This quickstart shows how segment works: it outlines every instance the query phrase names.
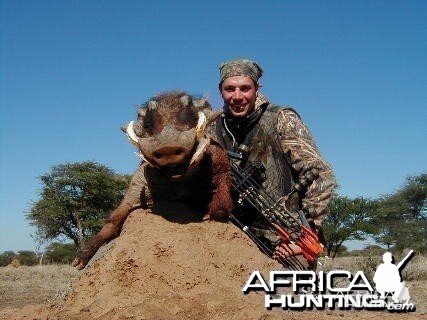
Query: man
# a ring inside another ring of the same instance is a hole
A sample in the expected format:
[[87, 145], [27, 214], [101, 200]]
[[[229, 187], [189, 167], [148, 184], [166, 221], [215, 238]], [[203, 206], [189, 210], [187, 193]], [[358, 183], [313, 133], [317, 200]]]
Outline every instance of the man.
[[[295, 212], [301, 209], [305, 212], [308, 221], [316, 231], [320, 230], [335, 183], [333, 173], [328, 163], [323, 160], [319, 152], [310, 132], [295, 110], [288, 108], [281, 108], [270, 103], [267, 98], [259, 92], [260, 85], [258, 81], [264, 72], [256, 62], [245, 59], [238, 59], [221, 64], [219, 89], [224, 102], [223, 115], [211, 126], [210, 131], [228, 151], [237, 152], [244, 156], [244, 163], [256, 161], [261, 162], [265, 170], [259, 181], [270, 195], [285, 202], [287, 206]], [[282, 241], [270, 231], [271, 225], [251, 208], [245, 208], [236, 213], [241, 221], [250, 227], [251, 231], [274, 251], [274, 258], [281, 259], [296, 256], [301, 259], [301, 248], [296, 245]], [[288, 197], [296, 183], [303, 180], [307, 181], [308, 176], [312, 178], [302, 191], [295, 193], [297, 197]]]

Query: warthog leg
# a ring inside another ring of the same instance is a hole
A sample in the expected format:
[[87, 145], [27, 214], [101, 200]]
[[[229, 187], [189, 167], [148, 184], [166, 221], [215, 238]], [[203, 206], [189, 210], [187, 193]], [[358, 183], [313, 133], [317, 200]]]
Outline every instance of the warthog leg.
[[212, 163], [212, 182], [214, 186], [214, 191], [212, 199], [209, 205], [209, 210], [205, 220], [209, 220], [210, 219], [220, 221], [227, 220], [233, 208], [233, 202], [231, 196], [231, 178], [227, 154], [224, 149], [216, 144], [214, 143], [209, 145], [207, 151]]
[[120, 233], [121, 228], [124, 222], [131, 211], [131, 206], [128, 204], [123, 202], [114, 210], [99, 233], [83, 245], [81, 249], [78, 251], [77, 256], [73, 262], [73, 266], [80, 270], [84, 268], [93, 256], [102, 245], [107, 242], [117, 237]]

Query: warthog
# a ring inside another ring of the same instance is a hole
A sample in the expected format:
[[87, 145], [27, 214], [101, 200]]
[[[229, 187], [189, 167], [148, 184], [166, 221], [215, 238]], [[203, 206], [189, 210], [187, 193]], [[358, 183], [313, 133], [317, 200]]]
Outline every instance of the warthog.
[[201, 209], [200, 220], [223, 220], [227, 218], [233, 207], [230, 190], [231, 186], [231, 181], [227, 155], [220, 145], [210, 138], [205, 132], [207, 124], [214, 120], [218, 114], [213, 113], [209, 104], [205, 99], [197, 99], [185, 93], [172, 92], [156, 96], [139, 109], [137, 123], [132, 121], [124, 128], [130, 140], [139, 150], [143, 161], [135, 173], [123, 199], [117, 209], [113, 211], [100, 232], [85, 244], [79, 251], [72, 265], [80, 269], [84, 268], [91, 258], [104, 243], [118, 236], [124, 222], [131, 211], [138, 206], [148, 208], [162, 201], [178, 200]]

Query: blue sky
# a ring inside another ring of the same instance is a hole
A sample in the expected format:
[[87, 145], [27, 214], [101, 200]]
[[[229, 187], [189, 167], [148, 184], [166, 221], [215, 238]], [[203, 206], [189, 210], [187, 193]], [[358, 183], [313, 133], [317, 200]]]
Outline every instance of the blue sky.
[[35, 249], [30, 235], [33, 231], [23, 214], [37, 198], [40, 185], [37, 177], [58, 163], [91, 160], [105, 164], [120, 173], [132, 173], [138, 163], [132, 148], [119, 129], [120, 125], [135, 117], [135, 105], [161, 91], [180, 88], [192, 93], [208, 95], [214, 106], [219, 107], [221, 102], [217, 89], [219, 62], [243, 56], [255, 60], [264, 68], [263, 91], [275, 104], [290, 105], [297, 109], [315, 137], [323, 155], [333, 166], [343, 195], [373, 197], [392, 192], [402, 184], [406, 176], [426, 172], [427, 154], [426, 130], [427, 106], [427, 1], [187, 1], [40, 1], [0, 0], [0, 19], [0, 250]]

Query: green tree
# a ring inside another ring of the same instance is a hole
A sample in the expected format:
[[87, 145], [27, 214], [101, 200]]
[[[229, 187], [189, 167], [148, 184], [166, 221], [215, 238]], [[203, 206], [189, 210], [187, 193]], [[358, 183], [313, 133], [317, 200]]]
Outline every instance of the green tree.
[[35, 252], [26, 250], [20, 250], [22, 251], [18, 251], [18, 255], [16, 257], [20, 264], [23, 265], [31, 266], [37, 264], [38, 262], [37, 256]]
[[374, 223], [377, 227], [375, 238], [378, 242], [387, 245], [389, 251], [393, 249], [399, 251], [408, 248], [414, 249], [420, 252], [427, 252], [427, 174], [420, 174], [422, 175], [408, 177], [402, 187], [392, 194], [384, 196], [380, 199], [377, 212], [377, 216]]
[[324, 234], [326, 241], [326, 251], [328, 256], [334, 258], [345, 241], [350, 240], [364, 240], [368, 234], [373, 231], [371, 223], [374, 210], [376, 206], [375, 201], [370, 200], [360, 197], [352, 199], [334, 194], [329, 205], [329, 212], [325, 219], [323, 229]]
[[45, 250], [45, 255], [44, 260], [48, 263], [59, 263], [64, 264], [71, 263], [75, 257], [76, 251], [76, 247], [74, 243], [63, 243], [55, 242], [47, 246]]
[[13, 258], [16, 257], [16, 253], [12, 251], [5, 251], [1, 254], [0, 255], [0, 267], [6, 266], [9, 265]]
[[50, 172], [40, 177], [42, 187], [39, 200], [33, 203], [27, 215], [31, 225], [36, 227], [38, 236], [47, 240], [69, 238], [79, 247], [89, 237], [99, 231], [103, 224], [103, 219], [117, 206], [123, 196], [131, 176], [117, 174], [107, 167], [98, 163], [89, 161], [78, 163], [67, 163], [54, 166]]

